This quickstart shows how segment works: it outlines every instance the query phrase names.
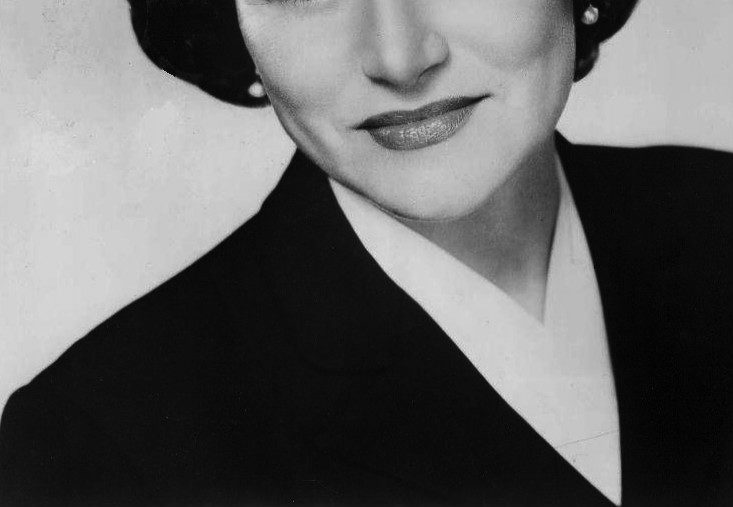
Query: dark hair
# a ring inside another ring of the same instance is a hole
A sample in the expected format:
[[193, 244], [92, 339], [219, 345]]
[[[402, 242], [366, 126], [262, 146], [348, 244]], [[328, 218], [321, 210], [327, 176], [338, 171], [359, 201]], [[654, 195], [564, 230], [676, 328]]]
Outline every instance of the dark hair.
[[[245, 46], [238, 22], [235, 0], [129, 0], [133, 27], [139, 43], [146, 54], [157, 66], [173, 75], [192, 83], [213, 96], [228, 102], [249, 107], [267, 105], [267, 99], [258, 99], [249, 95], [248, 88], [255, 81], [254, 66]], [[575, 80], [582, 79], [593, 67], [598, 55], [599, 44], [617, 32], [629, 17], [638, 0], [574, 0], [577, 48]], [[581, 16], [591, 3], [600, 10], [600, 18], [596, 24], [589, 26], [580, 23]]]

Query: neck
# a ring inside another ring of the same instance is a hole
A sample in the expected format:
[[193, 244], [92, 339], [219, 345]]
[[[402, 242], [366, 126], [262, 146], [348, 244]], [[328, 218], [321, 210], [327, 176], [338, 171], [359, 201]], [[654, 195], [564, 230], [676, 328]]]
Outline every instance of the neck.
[[469, 215], [455, 219], [435, 222], [402, 219], [403, 223], [445, 250], [463, 263], [500, 288], [538, 320], [543, 321], [548, 268], [559, 201], [559, 184], [557, 178], [554, 143], [550, 143], [520, 167], [476, 210]]

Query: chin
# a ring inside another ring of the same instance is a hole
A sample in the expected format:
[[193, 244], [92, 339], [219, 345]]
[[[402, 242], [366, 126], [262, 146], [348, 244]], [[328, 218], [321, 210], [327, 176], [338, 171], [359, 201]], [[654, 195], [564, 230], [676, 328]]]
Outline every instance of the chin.
[[453, 189], [439, 188], [429, 192], [421, 192], [412, 187], [397, 194], [395, 189], [391, 189], [390, 195], [377, 198], [373, 197], [369, 199], [378, 206], [393, 215], [403, 219], [422, 221], [434, 221], [439, 222], [456, 220], [469, 216], [480, 208], [489, 198], [491, 191], [477, 192], [473, 189]]
[[514, 170], [515, 165], [509, 161], [499, 167], [486, 163], [486, 157], [480, 157], [470, 163], [438, 164], [429, 168], [424, 166], [419, 170], [408, 172], [409, 176], [403, 180], [392, 180], [391, 185], [381, 185], [380, 192], [370, 192], [380, 206], [403, 218], [425, 221], [449, 221], [464, 218], [474, 213], [485, 205], [496, 191]]

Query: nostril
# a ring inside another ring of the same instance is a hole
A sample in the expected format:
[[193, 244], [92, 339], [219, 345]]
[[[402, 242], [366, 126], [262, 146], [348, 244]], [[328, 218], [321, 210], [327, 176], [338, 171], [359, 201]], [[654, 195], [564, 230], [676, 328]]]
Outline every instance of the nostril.
[[420, 80], [447, 61], [449, 53], [445, 39], [435, 32], [421, 29], [418, 33], [407, 33], [395, 34], [391, 37], [381, 36], [376, 37], [373, 46], [365, 53], [363, 68], [365, 74], [373, 81], [401, 88], [417, 86]]

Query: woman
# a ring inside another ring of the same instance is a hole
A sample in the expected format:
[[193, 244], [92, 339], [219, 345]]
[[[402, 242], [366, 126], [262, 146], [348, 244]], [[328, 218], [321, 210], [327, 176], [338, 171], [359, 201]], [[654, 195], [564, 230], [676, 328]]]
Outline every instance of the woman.
[[0, 498], [3, 504], [134, 505], [324, 504], [649, 505], [727, 505], [733, 498], [733, 423], [729, 374], [733, 323], [727, 305], [733, 293], [726, 255], [733, 228], [726, 198], [733, 187], [729, 154], [686, 148], [625, 149], [571, 145], [554, 131], [573, 82], [592, 69], [599, 44], [624, 25], [635, 0], [258, 0], [214, 1], [131, 0], [133, 20], [142, 47], [159, 66], [230, 102], [247, 105], [271, 104], [299, 151], [258, 215], [199, 261], [93, 330], [8, 402], [0, 433]]

